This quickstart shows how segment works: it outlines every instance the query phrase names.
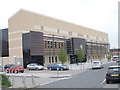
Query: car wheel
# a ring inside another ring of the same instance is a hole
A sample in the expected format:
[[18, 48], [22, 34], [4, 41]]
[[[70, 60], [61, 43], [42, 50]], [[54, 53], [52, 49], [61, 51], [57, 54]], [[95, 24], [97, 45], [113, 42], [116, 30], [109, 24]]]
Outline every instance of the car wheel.
[[109, 84], [109, 82], [110, 81], [106, 80], [106, 83]]
[[39, 68], [36, 68], [36, 70], [39, 70]]
[[62, 71], [63, 71], [63, 68], [59, 69]]
[[6, 70], [6, 73], [10, 73], [9, 70]]
[[24, 71], [21, 71], [21, 73], [24, 73]]
[[14, 73], [18, 73], [17, 69], [16, 71], [15, 69]]
[[50, 67], [49, 70], [52, 70]]

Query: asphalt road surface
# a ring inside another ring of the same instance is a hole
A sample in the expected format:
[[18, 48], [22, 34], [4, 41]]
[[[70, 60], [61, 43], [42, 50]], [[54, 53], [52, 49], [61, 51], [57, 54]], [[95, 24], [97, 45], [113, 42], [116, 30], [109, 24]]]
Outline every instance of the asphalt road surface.
[[[38, 88], [104, 88], [104, 87], [108, 88], [110, 86], [106, 84], [105, 81], [105, 75], [107, 71], [108, 66], [112, 64], [106, 64], [105, 63], [104, 68], [100, 69], [89, 70], [79, 74], [70, 78], [68, 78], [54, 82], [39, 86]], [[114, 84], [116, 85], [115, 88], [118, 88], [118, 84]]]

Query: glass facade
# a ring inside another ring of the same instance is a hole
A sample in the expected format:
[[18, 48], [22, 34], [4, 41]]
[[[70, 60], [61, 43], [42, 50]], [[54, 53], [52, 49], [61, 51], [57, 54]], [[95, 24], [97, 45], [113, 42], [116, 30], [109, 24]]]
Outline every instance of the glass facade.
[[8, 29], [4, 29], [0, 30], [0, 57], [8, 57], [9, 55], [9, 49], [8, 36]]
[[0, 30], [0, 58], [2, 55], [2, 30]]

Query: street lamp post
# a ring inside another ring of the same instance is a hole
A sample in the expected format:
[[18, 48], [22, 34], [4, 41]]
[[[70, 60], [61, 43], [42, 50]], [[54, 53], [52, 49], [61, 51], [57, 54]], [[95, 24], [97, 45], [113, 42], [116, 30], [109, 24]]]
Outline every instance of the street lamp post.
[[7, 57], [0, 57], [1, 58], [1, 62], [2, 72], [4, 71], [4, 59]]
[[91, 42], [91, 64], [92, 62], [92, 50], [93, 48], [92, 43], [92, 39]]
[[4, 68], [3, 63], [3, 56], [2, 58], [2, 73]]
[[75, 49], [76, 57], [76, 62], [78, 66], [78, 64], [77, 53], [78, 49]]

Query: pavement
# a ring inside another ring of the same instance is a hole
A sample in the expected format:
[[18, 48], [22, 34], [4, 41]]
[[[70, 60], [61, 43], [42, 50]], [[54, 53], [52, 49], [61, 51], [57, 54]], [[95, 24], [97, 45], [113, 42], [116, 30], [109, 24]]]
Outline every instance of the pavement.
[[[87, 62], [88, 63], [82, 63], [84, 64], [79, 63], [79, 65], [75, 64], [72, 64], [68, 65], [70, 69], [71, 70], [61, 71], [52, 71], [48, 70], [38, 71], [31, 71], [25, 70], [25, 72], [23, 73], [13, 74], [15, 73], [6, 73], [4, 71], [4, 75], [5, 73], [6, 75], [10, 77], [9, 78], [13, 86], [10, 88], [31, 88], [35, 87], [39, 85], [43, 85], [46, 84], [59, 80], [71, 78], [71, 77], [81, 73], [85, 71], [90, 69], [92, 66], [92, 64]], [[105, 61], [104, 60], [104, 64], [109, 62]], [[2, 72], [0, 73], [1, 75], [2, 73]]]

